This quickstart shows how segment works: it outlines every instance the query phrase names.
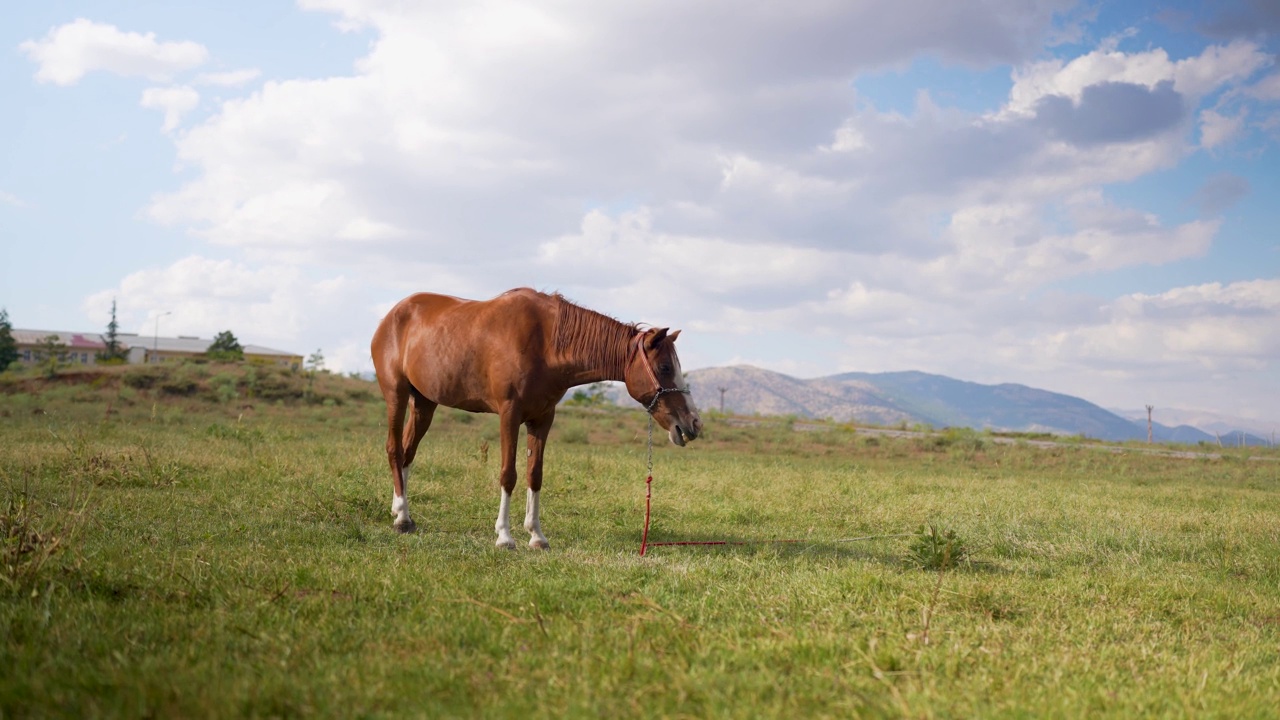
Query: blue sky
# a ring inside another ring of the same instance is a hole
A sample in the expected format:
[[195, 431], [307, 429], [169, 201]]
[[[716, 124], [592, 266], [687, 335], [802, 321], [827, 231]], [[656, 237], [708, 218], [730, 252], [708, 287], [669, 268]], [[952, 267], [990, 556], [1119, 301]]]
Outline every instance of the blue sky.
[[719, 2], [414, 4], [377, 0], [303, 0], [297, 3], [75, 2], [8, 4], [0, 12], [3, 160], [0, 164], [0, 301], [17, 327], [90, 330], [103, 326], [113, 297], [124, 328], [149, 333], [162, 312], [162, 333], [210, 335], [229, 327], [243, 340], [307, 353], [320, 346], [335, 369], [368, 370], [367, 340], [380, 315], [399, 298], [418, 289], [485, 298], [518, 284], [559, 291], [620, 318], [679, 326], [685, 368], [743, 363], [809, 377], [848, 371], [923, 370], [986, 383], [1018, 382], [1079, 396], [1110, 407], [1184, 407], [1265, 420], [1280, 420], [1280, 210], [1280, 66], [1280, 12], [1263, 0], [1213, 4], [1023, 0], [743, 6]]

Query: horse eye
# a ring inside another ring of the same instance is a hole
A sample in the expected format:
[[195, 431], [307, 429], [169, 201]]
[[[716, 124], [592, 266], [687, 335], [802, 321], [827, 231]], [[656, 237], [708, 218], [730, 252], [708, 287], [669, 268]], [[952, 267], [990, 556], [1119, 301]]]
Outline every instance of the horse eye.
[[659, 367], [659, 371], [663, 374], [670, 374], [672, 371], [672, 367], [667, 364], [661, 364]]

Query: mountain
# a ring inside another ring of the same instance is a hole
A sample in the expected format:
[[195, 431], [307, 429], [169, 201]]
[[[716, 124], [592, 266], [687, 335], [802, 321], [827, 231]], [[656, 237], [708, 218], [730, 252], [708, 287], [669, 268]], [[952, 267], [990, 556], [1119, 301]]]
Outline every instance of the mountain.
[[[1235, 436], [1235, 445], [1239, 442], [1239, 434], [1243, 432], [1260, 440], [1270, 441], [1273, 435], [1280, 436], [1280, 422], [1244, 418], [1205, 411], [1176, 408], [1168, 408], [1157, 406], [1154, 410], [1153, 417], [1158, 420], [1180, 426], [1188, 426], [1208, 434], [1208, 440], [1216, 443], [1215, 434], [1222, 437], [1223, 443], [1227, 445], [1229, 436]], [[1111, 412], [1139, 423], [1145, 428], [1147, 415], [1145, 408], [1135, 409], [1126, 409], [1108, 408]]]
[[720, 388], [724, 388], [724, 407], [726, 411], [747, 414], [778, 415], [792, 414], [805, 417], [830, 418], [843, 421], [856, 419], [869, 424], [890, 425], [902, 422], [915, 422], [912, 413], [881, 394], [874, 386], [865, 383], [835, 381], [831, 378], [801, 380], [784, 374], [748, 366], [700, 369], [687, 374], [695, 403], [701, 408], [721, 408]]
[[[1146, 440], [1147, 434], [1145, 414], [1139, 423], [1079, 398], [1016, 384], [985, 385], [922, 372], [848, 373], [807, 380], [749, 366], [705, 368], [686, 374], [696, 403], [703, 409], [721, 409], [740, 414], [784, 415], [851, 421], [880, 425], [924, 423], [936, 427], [954, 426], [998, 430], [1082, 435], [1105, 440]], [[1213, 435], [1187, 425], [1170, 427], [1154, 423], [1152, 429], [1155, 440], [1185, 443], [1216, 442]]]

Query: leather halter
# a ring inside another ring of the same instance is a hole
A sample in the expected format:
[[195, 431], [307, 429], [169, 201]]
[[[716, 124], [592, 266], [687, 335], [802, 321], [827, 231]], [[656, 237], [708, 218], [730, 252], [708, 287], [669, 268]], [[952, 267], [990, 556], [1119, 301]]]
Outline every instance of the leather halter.
[[667, 388], [662, 386], [647, 356], [643, 343], [645, 336], [645, 331], [637, 331], [634, 346], [635, 351], [639, 354], [644, 368], [656, 387], [656, 393], [646, 408], [647, 412], [651, 415], [659, 399], [664, 393], [678, 392], [688, 394], [692, 391], [688, 389], [675, 387]]

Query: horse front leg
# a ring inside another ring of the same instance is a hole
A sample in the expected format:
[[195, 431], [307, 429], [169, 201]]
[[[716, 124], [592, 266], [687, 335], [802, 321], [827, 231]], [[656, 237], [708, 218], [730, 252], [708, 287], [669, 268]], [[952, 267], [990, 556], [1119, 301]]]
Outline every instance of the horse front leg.
[[554, 418], [554, 409], [547, 417], [526, 423], [528, 431], [527, 445], [528, 451], [528, 463], [527, 472], [528, 492], [524, 527], [530, 534], [529, 547], [535, 549], [549, 549], [549, 544], [540, 527], [540, 494], [543, 477], [543, 460], [546, 443]]
[[510, 499], [516, 483], [516, 449], [518, 437], [519, 421], [513, 410], [507, 408], [499, 413], [501, 465], [499, 481], [501, 489], [500, 506], [495, 528], [497, 534], [496, 547], [512, 550], [517, 546], [510, 533]]

